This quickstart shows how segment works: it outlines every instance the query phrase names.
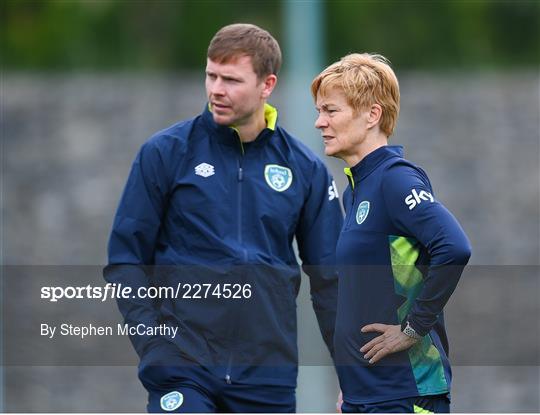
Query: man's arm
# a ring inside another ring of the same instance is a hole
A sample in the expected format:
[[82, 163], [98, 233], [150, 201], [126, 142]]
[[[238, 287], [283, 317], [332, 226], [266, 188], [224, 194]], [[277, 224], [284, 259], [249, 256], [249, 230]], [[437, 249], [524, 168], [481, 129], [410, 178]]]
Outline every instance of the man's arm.
[[337, 274], [335, 264], [335, 251], [343, 220], [337, 189], [334, 182], [322, 162], [318, 161], [314, 167], [310, 191], [302, 212], [296, 234], [299, 250], [303, 268], [310, 278], [310, 290], [313, 307], [317, 317], [322, 336], [333, 357], [333, 338], [335, 323], [337, 303]]
[[[149, 287], [151, 282], [145, 271], [145, 266], [154, 264], [154, 252], [163, 214], [167, 200], [167, 194], [169, 186], [166, 174], [166, 169], [158, 147], [152, 140], [143, 145], [133, 164], [114, 219], [108, 246], [108, 264], [104, 270], [104, 278], [109, 282], [131, 287], [134, 298], [118, 300], [118, 306], [127, 324], [132, 325], [143, 324], [153, 326], [157, 325], [159, 321], [159, 314], [154, 300], [145, 298], [138, 298], [137, 291], [140, 287]], [[139, 356], [143, 354], [145, 345], [150, 338], [146, 336], [131, 336], [131, 340]]]

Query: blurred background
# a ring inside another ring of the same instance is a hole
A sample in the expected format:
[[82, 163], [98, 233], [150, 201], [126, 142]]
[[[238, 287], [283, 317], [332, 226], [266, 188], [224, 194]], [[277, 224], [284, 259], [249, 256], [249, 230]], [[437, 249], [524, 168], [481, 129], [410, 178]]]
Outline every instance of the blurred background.
[[[281, 44], [285, 61], [277, 88], [269, 101], [278, 107], [281, 124], [321, 155], [332, 170], [341, 193], [346, 185], [342, 161], [324, 158], [319, 134], [314, 128], [315, 113], [309, 91], [310, 80], [324, 67], [350, 52], [378, 52], [390, 59], [400, 81], [402, 98], [400, 120], [391, 142], [404, 145], [407, 157], [427, 170], [438, 198], [457, 216], [472, 241], [474, 256], [446, 310], [454, 373], [453, 410], [457, 412], [540, 412], [540, 340], [540, 168], [540, 1], [285, 1], [52, 1], [4, 0], [0, 5], [1, 113], [1, 177], [2, 341], [15, 341], [5, 322], [39, 330], [40, 315], [39, 291], [43, 270], [55, 266], [59, 275], [66, 266], [85, 266], [84, 284], [102, 284], [99, 267], [106, 262], [106, 244], [114, 213], [133, 158], [141, 144], [153, 133], [177, 121], [197, 115], [205, 105], [204, 72], [208, 42], [221, 25], [248, 21], [269, 30]], [[34, 351], [34, 359], [20, 362], [3, 353], [0, 410], [11, 412], [144, 412], [146, 393], [137, 380], [135, 365], [99, 363], [99, 359], [85, 359], [86, 354], [108, 354], [101, 338], [73, 345], [70, 349], [40, 349], [31, 338], [17, 337], [16, 344]], [[299, 412], [333, 412], [338, 387], [335, 374], [321, 340], [309, 302], [307, 278], [298, 301], [301, 370], [297, 392]], [[69, 310], [71, 319], [120, 318], [114, 303]], [[136, 358], [126, 338], [121, 349]], [[69, 313], [58, 304], [56, 313]], [[79, 354], [81, 365], [72, 365]]]

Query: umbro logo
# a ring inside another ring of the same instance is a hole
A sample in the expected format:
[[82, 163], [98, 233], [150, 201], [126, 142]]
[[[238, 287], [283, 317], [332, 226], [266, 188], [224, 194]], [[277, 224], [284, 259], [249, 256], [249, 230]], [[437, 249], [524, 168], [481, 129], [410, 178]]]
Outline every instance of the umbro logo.
[[206, 178], [215, 174], [214, 166], [211, 165], [207, 163], [202, 163], [195, 167], [195, 174]]

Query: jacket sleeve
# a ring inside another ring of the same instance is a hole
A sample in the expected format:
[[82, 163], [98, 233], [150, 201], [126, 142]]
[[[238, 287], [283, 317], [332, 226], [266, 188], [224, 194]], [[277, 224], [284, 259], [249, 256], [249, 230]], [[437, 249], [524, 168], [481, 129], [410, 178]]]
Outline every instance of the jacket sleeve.
[[[150, 141], [142, 146], [133, 164], [114, 219], [108, 246], [108, 264], [104, 270], [104, 278], [109, 282], [132, 288], [132, 298], [118, 300], [118, 306], [124, 318], [125, 323], [134, 326], [141, 323], [147, 325], [154, 326], [159, 323], [159, 315], [154, 300], [138, 297], [137, 290], [141, 287], [151, 287], [151, 281], [146, 271], [146, 266], [154, 263], [154, 252], [163, 214], [167, 200], [168, 186], [165, 167], [158, 148], [154, 142]], [[142, 356], [145, 346], [150, 337], [146, 336], [132, 336], [131, 340], [138, 354]]]
[[335, 260], [335, 254], [336, 246], [343, 222], [343, 217], [339, 201], [339, 197], [335, 183], [324, 165], [320, 161], [315, 165], [308, 196], [303, 208], [296, 234], [303, 269], [310, 278], [310, 290], [313, 306], [323, 338], [333, 357], [333, 340], [337, 303], [337, 274]]
[[423, 286], [412, 306], [407, 319], [414, 330], [422, 336], [426, 335], [436, 323], [437, 319], [456, 287], [463, 270], [471, 255], [470, 243], [462, 228], [453, 215], [434, 197], [429, 180], [421, 169], [406, 164], [395, 164], [385, 171], [382, 183], [382, 189], [387, 209], [394, 225], [405, 235], [414, 237], [428, 251], [430, 260]]

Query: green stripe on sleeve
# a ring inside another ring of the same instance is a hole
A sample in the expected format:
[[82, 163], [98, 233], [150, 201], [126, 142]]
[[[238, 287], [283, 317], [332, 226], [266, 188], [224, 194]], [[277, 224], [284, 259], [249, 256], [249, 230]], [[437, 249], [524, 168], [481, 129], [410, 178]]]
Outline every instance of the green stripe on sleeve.
[[432, 414], [435, 413], [428, 410], [423, 408], [416, 405], [413, 406], [414, 412], [414, 413], [419, 414]]
[[[397, 311], [399, 323], [405, 319], [423, 286], [423, 278], [421, 273], [415, 265], [420, 253], [420, 244], [413, 238], [408, 238], [400, 236], [389, 236], [389, 243], [395, 292], [406, 299]], [[433, 344], [428, 334], [408, 350], [408, 354], [418, 391], [423, 396], [448, 392], [448, 386], [444, 373], [444, 369], [439, 351]]]

